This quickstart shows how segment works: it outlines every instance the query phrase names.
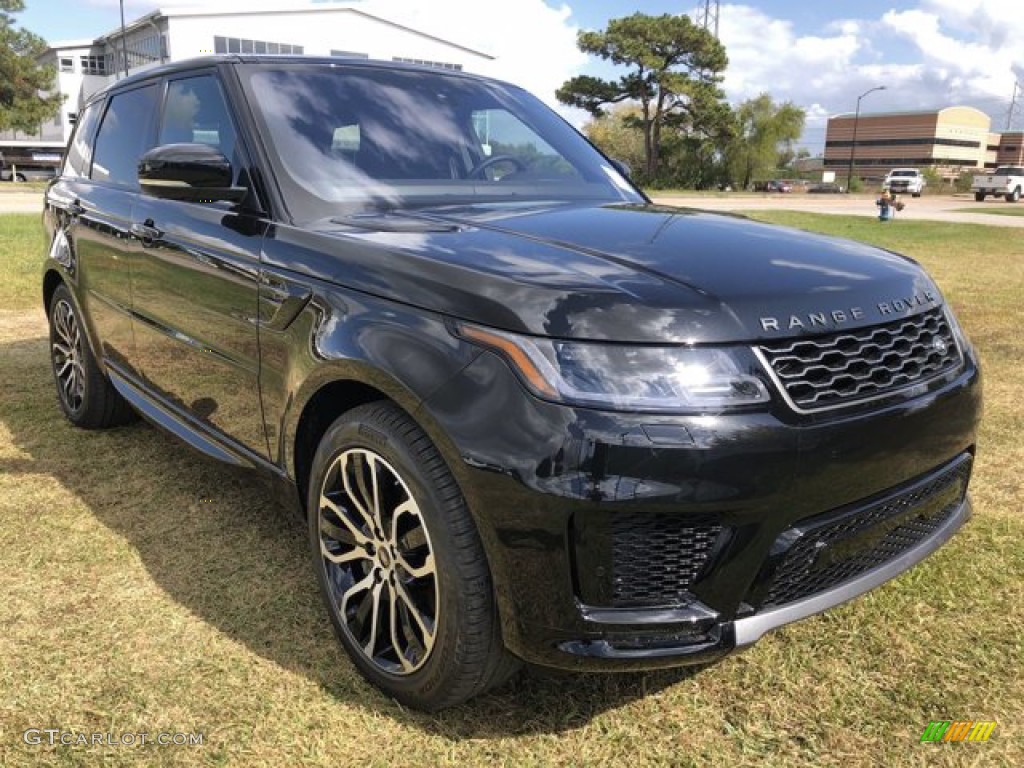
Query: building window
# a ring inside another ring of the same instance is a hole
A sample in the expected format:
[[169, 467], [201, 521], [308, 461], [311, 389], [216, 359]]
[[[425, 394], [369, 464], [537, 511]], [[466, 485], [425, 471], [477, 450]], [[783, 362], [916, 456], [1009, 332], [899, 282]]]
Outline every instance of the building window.
[[80, 56], [80, 61], [83, 74], [90, 75], [99, 75], [104, 76], [108, 74], [107, 65], [107, 57], [102, 55]]
[[1002, 151], [1009, 152], [1015, 151], [1017, 150], [1017, 146], [1013, 145], [1005, 145], [1002, 149]]
[[370, 57], [365, 53], [332, 49], [329, 54], [333, 57], [366, 59]]
[[59, 66], [60, 72], [74, 72], [74, 61], [73, 57], [61, 57], [59, 60]]
[[214, 51], [219, 54], [230, 53], [253, 54], [279, 54], [300, 55], [304, 54], [304, 46], [298, 45], [234, 38], [219, 36], [214, 36]]
[[461, 71], [463, 68], [461, 64], [433, 61], [403, 57], [393, 57], [393, 61], [397, 62], [414, 64], [437, 68], [457, 71]]

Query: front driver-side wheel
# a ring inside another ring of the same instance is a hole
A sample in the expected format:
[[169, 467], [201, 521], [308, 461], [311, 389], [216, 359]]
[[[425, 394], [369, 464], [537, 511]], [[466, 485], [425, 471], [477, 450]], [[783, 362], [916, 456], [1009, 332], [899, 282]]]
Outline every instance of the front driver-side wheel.
[[462, 496], [441, 455], [419, 426], [394, 404], [380, 402], [363, 405], [341, 416], [325, 433], [312, 464], [308, 499], [310, 541], [321, 593], [339, 639], [363, 677], [405, 705], [433, 711], [460, 703], [507, 679], [518, 664], [503, 647], [490, 574], [476, 528]]
[[86, 339], [77, 307], [67, 287], [62, 284], [55, 290], [49, 305], [49, 334], [51, 362], [59, 403], [64, 414], [75, 426], [86, 429], [99, 429], [128, 423], [136, 418], [134, 411], [114, 388], [99, 366]]

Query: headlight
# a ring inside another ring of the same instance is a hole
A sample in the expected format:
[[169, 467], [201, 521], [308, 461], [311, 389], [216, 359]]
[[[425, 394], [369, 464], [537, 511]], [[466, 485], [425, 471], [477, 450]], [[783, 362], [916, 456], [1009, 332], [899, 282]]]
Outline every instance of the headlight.
[[498, 353], [507, 361], [533, 393], [544, 399], [617, 410], [697, 412], [764, 403], [770, 399], [763, 381], [752, 372], [757, 365], [747, 350], [680, 346], [646, 346], [625, 344], [565, 341], [529, 337], [460, 323], [456, 328], [457, 335]]
[[947, 303], [944, 309], [945, 316], [953, 334], [959, 346], [962, 356], [967, 357], [968, 355], [975, 356], [973, 345], [950, 307]]

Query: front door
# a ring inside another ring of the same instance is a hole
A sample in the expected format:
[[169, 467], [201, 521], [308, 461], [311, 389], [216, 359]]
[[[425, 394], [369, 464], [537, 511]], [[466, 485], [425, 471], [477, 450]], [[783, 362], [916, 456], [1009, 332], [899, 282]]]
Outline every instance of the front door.
[[[258, 387], [260, 361], [257, 320], [259, 257], [265, 224], [260, 218], [238, 213], [228, 203], [194, 203], [165, 200], [139, 195], [133, 213], [133, 228], [142, 247], [133, 274], [134, 325], [137, 357], [145, 382], [151, 389], [185, 411], [204, 426], [264, 457], [268, 454]], [[157, 144], [204, 143], [218, 147], [232, 162], [237, 182], [244, 155], [217, 75], [212, 72], [168, 81]]]

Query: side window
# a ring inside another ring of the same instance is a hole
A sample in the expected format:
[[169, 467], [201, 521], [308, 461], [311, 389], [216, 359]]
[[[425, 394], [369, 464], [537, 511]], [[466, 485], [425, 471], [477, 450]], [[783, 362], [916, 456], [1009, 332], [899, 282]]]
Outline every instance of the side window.
[[150, 131], [151, 121], [157, 107], [158, 87], [154, 84], [113, 96], [99, 129], [95, 143], [91, 176], [95, 180], [106, 181], [138, 189], [137, 174], [138, 159], [150, 146]]
[[159, 137], [159, 145], [178, 143], [202, 143], [219, 148], [223, 155], [231, 161], [234, 168], [239, 168], [235, 155], [236, 134], [224, 96], [215, 77], [211, 74], [171, 81], [168, 86], [166, 102]]
[[[518, 169], [540, 177], [577, 177], [578, 175], [571, 165], [527, 125], [504, 109], [487, 109], [472, 112], [473, 127], [480, 145], [481, 154], [486, 157], [509, 156], [516, 159]], [[493, 165], [492, 179], [515, 170], [510, 163]]]
[[66, 158], [62, 174], [67, 177], [78, 178], [88, 177], [90, 164], [92, 157], [92, 148], [91, 141], [94, 133], [95, 125], [98, 120], [102, 106], [102, 101], [90, 106], [80, 114], [76, 122], [74, 133]]

